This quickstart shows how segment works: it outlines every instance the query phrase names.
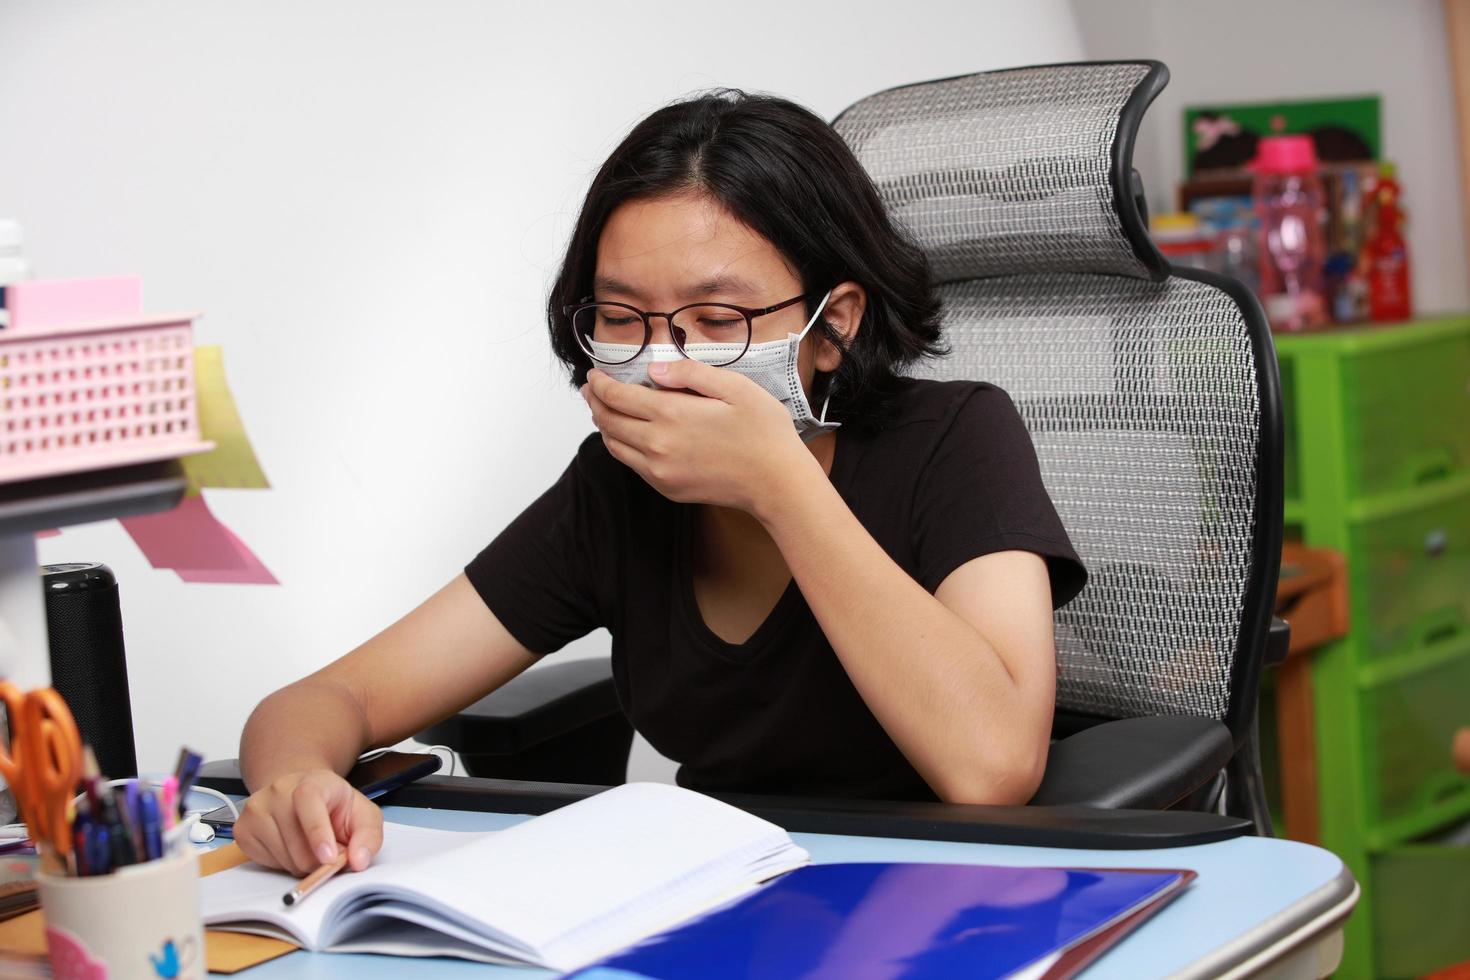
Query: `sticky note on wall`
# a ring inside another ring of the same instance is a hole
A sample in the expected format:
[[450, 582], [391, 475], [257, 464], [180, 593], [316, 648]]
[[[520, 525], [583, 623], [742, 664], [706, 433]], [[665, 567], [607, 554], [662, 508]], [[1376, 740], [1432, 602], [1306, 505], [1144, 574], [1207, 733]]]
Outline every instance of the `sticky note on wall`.
[[119, 519], [121, 524], [139, 547], [153, 568], [173, 569], [184, 581], [244, 584], [278, 584], [277, 580], [241, 540], [220, 522], [208, 507], [202, 495], [186, 497], [173, 510]]
[[220, 523], [220, 528], [238, 557], [240, 567], [233, 567], [209, 568], [175, 568], [176, 573], [184, 582], [226, 584], [279, 584], [275, 577], [243, 542], [227, 527]]
[[269, 488], [269, 483], [253, 450], [226, 380], [221, 349], [218, 345], [196, 347], [194, 354], [195, 383], [201, 437], [216, 443], [216, 448], [208, 453], [182, 458], [181, 462], [187, 479], [187, 496], [197, 496], [202, 488]]

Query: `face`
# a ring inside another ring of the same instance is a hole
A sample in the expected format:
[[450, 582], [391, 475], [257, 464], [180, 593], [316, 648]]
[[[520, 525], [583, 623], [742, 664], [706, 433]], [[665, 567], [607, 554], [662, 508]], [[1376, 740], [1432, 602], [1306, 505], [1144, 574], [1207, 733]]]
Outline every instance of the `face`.
[[[717, 302], [762, 309], [803, 293], [801, 280], [776, 247], [706, 196], [689, 194], [627, 201], [614, 210], [605, 223], [598, 244], [594, 289], [596, 301], [626, 303], [643, 310], [669, 312], [694, 302]], [[847, 337], [856, 332], [865, 299], [861, 286], [851, 282], [837, 285], [821, 316]], [[809, 317], [803, 303], [753, 319], [752, 345], [782, 339], [803, 329]], [[815, 370], [834, 371], [840, 360], [839, 352], [813, 329], [802, 341], [798, 363], [802, 383], [809, 394]], [[673, 344], [666, 319], [654, 317], [651, 344]]]

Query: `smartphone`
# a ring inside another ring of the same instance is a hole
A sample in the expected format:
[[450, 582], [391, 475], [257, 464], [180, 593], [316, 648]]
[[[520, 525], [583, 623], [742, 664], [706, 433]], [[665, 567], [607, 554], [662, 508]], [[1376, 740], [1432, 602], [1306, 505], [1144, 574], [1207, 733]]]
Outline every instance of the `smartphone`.
[[416, 753], [388, 752], [364, 762], [359, 762], [346, 776], [347, 781], [369, 799], [374, 799], [402, 786], [437, 772], [443, 766], [441, 757], [432, 753]]
[[[431, 753], [388, 752], [367, 761], [358, 763], [346, 776], [347, 781], [369, 799], [374, 799], [402, 786], [437, 772], [442, 766], [441, 757]], [[232, 838], [234, 818], [227, 806], [221, 806], [202, 815], [200, 821], [214, 828], [217, 837]]]

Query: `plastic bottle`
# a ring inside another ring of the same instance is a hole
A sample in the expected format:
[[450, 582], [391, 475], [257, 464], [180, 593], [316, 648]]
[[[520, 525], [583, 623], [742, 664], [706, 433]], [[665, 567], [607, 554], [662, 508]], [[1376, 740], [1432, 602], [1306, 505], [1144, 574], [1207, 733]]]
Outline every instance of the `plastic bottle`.
[[1364, 210], [1371, 214], [1371, 233], [1362, 246], [1362, 265], [1367, 279], [1369, 315], [1373, 321], [1390, 322], [1409, 320], [1412, 316], [1410, 277], [1407, 247], [1401, 233], [1403, 215], [1400, 205], [1402, 189], [1395, 179], [1394, 164], [1384, 163], [1380, 168], [1379, 175], [1366, 192]]
[[1328, 183], [1329, 209], [1336, 219], [1330, 222], [1328, 255], [1324, 268], [1325, 286], [1332, 318], [1335, 323], [1348, 324], [1369, 319], [1368, 288], [1362, 265], [1362, 248], [1364, 237], [1364, 208], [1362, 178], [1353, 166], [1341, 168], [1335, 180]]
[[30, 278], [31, 268], [23, 253], [23, 235], [21, 225], [16, 220], [0, 218], [0, 330], [9, 325], [9, 317], [5, 301], [5, 286]]
[[1328, 323], [1323, 283], [1325, 246], [1321, 222], [1324, 198], [1312, 138], [1306, 135], [1268, 136], [1259, 140], [1257, 157], [1250, 165], [1253, 175], [1253, 200], [1260, 222], [1260, 296], [1273, 330], [1293, 332], [1320, 328]]
[[1258, 222], [1249, 198], [1213, 197], [1192, 201], [1191, 210], [1198, 215], [1207, 232], [1212, 235], [1214, 244], [1208, 268], [1242, 282], [1254, 293], [1259, 293]]

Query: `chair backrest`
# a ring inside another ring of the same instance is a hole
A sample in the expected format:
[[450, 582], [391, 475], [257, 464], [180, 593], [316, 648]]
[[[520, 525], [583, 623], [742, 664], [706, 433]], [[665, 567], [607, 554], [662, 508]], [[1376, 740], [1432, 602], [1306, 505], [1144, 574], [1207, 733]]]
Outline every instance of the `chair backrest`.
[[940, 284], [949, 354], [920, 368], [925, 376], [992, 381], [1010, 392], [1032, 434], [1046, 485], [1092, 578], [1082, 593], [1056, 616], [1059, 712], [1108, 718], [1187, 713], [1223, 720], [1241, 743], [1251, 720], [1278, 572], [1282, 517], [1279, 385], [1274, 350], [1257, 300], [1232, 279], [1169, 267], [1148, 237], [1131, 158], [1137, 123], [1168, 77], [1158, 62], [1054, 65], [975, 74], [886, 90], [854, 104], [833, 123], [874, 179], [891, 214], [925, 248]]

